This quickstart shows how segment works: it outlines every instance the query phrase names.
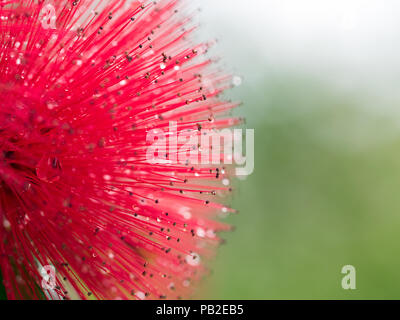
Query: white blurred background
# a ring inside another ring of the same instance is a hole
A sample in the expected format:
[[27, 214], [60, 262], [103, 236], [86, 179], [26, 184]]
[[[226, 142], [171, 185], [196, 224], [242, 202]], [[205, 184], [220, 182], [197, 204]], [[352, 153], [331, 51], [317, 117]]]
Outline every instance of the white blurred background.
[[[259, 76], [264, 76], [262, 70], [307, 74], [341, 90], [364, 90], [371, 105], [378, 102], [373, 98], [382, 99], [397, 100], [400, 81], [400, 1], [396, 0], [226, 0], [198, 0], [202, 9], [201, 20], [203, 24], [202, 29], [208, 36], [214, 35], [219, 39], [221, 51], [226, 61], [244, 75], [247, 81], [257, 81]], [[384, 108], [382, 104], [376, 108]]]

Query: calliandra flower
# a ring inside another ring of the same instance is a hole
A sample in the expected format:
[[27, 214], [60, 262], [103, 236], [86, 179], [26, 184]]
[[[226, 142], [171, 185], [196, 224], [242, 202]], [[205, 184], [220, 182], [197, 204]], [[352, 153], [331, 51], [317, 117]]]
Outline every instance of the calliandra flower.
[[[230, 117], [229, 112], [236, 104], [219, 99], [220, 93], [231, 86], [230, 77], [220, 73], [207, 55], [208, 44], [194, 44], [188, 2], [175, 0], [152, 2], [111, 0], [103, 1], [4, 1], [0, 2], [0, 221], [0, 265], [8, 299], [69, 299], [74, 298], [89, 299], [174, 299], [190, 297], [198, 281], [207, 271], [206, 263], [221, 240], [217, 233], [230, 227], [215, 219], [218, 214], [234, 211], [221, 204], [221, 197], [229, 194], [227, 183], [230, 167], [173, 163], [150, 164], [146, 161], [147, 133], [154, 129], [168, 131], [170, 122], [176, 122], [179, 130], [194, 129], [200, 136], [204, 129], [217, 129], [238, 124], [240, 120]], [[47, 265], [55, 269], [55, 277], [42, 275]], [[52, 281], [55, 285], [49, 288], [42, 285]]]

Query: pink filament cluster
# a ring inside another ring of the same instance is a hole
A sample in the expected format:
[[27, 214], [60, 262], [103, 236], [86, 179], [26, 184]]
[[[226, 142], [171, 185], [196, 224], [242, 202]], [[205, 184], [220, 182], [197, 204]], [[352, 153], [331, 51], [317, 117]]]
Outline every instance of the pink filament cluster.
[[[239, 123], [228, 114], [236, 104], [219, 99], [219, 94], [230, 86], [230, 78], [213, 68], [211, 60], [206, 58], [207, 44], [194, 45], [191, 39], [190, 14], [185, 14], [186, 7], [176, 0], [163, 1], [159, 3], [115, 0], [101, 1], [84, 0], [55, 1], [56, 28], [44, 28], [42, 14], [47, 2], [34, 0], [18, 1], [0, 1], [0, 267], [9, 299], [75, 298], [120, 299], [173, 299], [189, 297], [195, 284], [207, 269], [205, 263], [221, 240], [217, 233], [230, 228], [214, 218], [222, 212], [232, 212], [217, 200], [231, 191], [221, 182], [228, 176], [229, 168], [175, 164], [149, 164], [146, 160], [146, 134], [153, 129], [168, 130], [169, 121], [177, 121], [179, 130], [194, 129], [201, 135], [202, 129], [217, 129]], [[41, 268], [49, 265], [56, 269], [55, 288], [43, 290]]]

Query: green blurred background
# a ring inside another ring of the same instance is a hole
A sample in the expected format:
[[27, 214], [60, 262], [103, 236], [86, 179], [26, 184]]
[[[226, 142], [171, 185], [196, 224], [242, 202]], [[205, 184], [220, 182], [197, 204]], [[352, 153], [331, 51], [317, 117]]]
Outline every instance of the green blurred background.
[[[254, 126], [256, 134], [256, 169], [253, 175], [240, 183], [232, 205], [239, 210], [240, 214], [228, 220], [238, 228], [234, 233], [225, 235], [228, 240], [215, 263], [214, 274], [207, 282], [204, 290], [199, 297], [217, 299], [329, 299], [366, 298], [399, 298], [400, 280], [399, 236], [400, 226], [400, 198], [398, 194], [400, 187], [400, 133], [396, 119], [389, 116], [373, 115], [363, 112], [359, 101], [351, 97], [339, 97], [307, 79], [276, 78], [270, 75], [268, 80], [261, 82], [258, 87], [249, 88], [245, 83], [241, 89], [247, 109], [261, 102], [265, 105], [264, 120]], [[357, 269], [357, 290], [349, 291], [341, 289], [341, 268], [349, 263]], [[256, 115], [248, 113], [248, 127], [257, 122]], [[265, 95], [269, 102], [262, 102]]]
[[[400, 10], [395, 1], [326, 1], [250, 0], [246, 2], [221, 0], [218, 5], [207, 0], [203, 4], [203, 26], [208, 34], [218, 34], [219, 44], [217, 51], [234, 70], [244, 78], [243, 85], [228, 94], [245, 103], [237, 113], [247, 116], [247, 128], [255, 128], [255, 172], [238, 186], [232, 205], [241, 213], [227, 220], [238, 227], [235, 232], [224, 236], [227, 240], [214, 264], [213, 275], [207, 280], [197, 298], [232, 299], [400, 299], [400, 262], [399, 251], [400, 229], [400, 124], [398, 87], [400, 75], [398, 48]], [[350, 263], [357, 271], [357, 290], [343, 290], [341, 268]]]

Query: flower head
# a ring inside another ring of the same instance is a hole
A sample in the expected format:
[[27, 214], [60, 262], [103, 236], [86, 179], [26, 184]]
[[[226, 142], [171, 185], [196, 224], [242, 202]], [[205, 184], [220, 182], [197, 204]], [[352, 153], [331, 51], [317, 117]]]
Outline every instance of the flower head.
[[146, 159], [148, 147], [147, 134], [154, 129], [168, 131], [171, 123], [177, 123], [177, 128], [200, 137], [204, 129], [216, 129], [234, 125], [239, 121], [226, 115], [236, 104], [219, 99], [219, 94], [230, 86], [230, 78], [212, 67], [212, 62], [206, 55], [209, 44], [194, 44], [191, 37], [192, 29], [186, 6], [177, 0], [154, 2], [113, 0], [105, 1], [25, 1], [1, 0], [0, 5], [0, 228], [0, 265], [8, 297], [12, 299], [31, 298], [46, 298], [151, 299], [188, 297], [193, 290], [193, 285], [207, 271], [204, 263], [220, 242], [218, 232], [230, 228], [213, 218], [219, 213], [232, 210], [219, 203], [218, 198], [228, 193], [227, 178], [230, 168], [168, 161], [177, 156], [183, 143], [178, 142], [176, 150], [167, 149], [164, 163], [149, 163]]

